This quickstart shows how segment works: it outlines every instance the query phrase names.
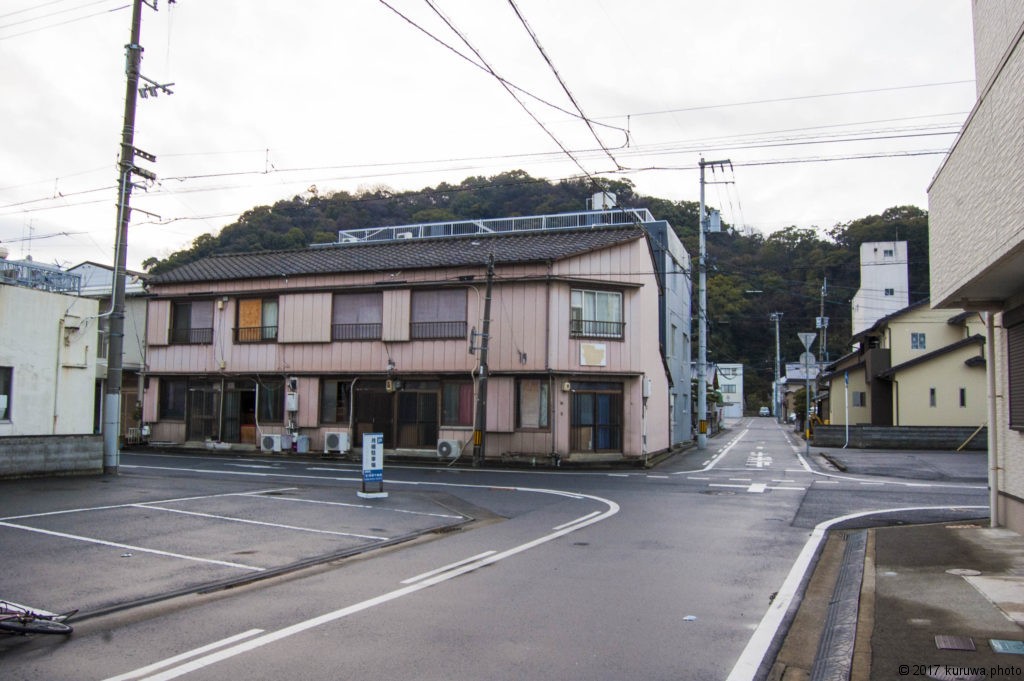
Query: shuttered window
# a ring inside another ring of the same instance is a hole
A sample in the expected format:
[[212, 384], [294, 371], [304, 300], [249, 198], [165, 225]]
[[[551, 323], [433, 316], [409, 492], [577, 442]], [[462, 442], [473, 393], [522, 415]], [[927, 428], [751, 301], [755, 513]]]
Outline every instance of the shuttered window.
[[1003, 324], [1006, 329], [1007, 345], [1008, 381], [1009, 405], [1009, 424], [1011, 429], [1024, 430], [1024, 305], [1005, 313], [1003, 317]]

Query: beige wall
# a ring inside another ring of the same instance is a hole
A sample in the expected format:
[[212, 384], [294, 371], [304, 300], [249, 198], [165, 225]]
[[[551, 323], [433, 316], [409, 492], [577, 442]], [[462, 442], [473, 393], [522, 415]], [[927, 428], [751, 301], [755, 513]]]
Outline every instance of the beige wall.
[[[894, 421], [895, 425], [978, 427], [987, 421], [987, 383], [984, 367], [969, 367], [964, 364], [965, 360], [979, 355], [983, 350], [979, 345], [971, 344], [931, 361], [900, 371], [896, 377], [897, 384], [894, 388]], [[966, 406], [960, 407], [960, 389], [965, 389]], [[930, 390], [935, 389], [935, 407], [930, 404]]]
[[[871, 397], [866, 385], [864, 367], [860, 366], [849, 371], [849, 383], [848, 388], [844, 383], [844, 375], [833, 376], [830, 382], [829, 395], [829, 425], [846, 425], [848, 413], [850, 425], [865, 424], [870, 424], [870, 401]], [[853, 406], [853, 392], [864, 392], [866, 396], [865, 406]], [[847, 398], [850, 402], [847, 410]]]

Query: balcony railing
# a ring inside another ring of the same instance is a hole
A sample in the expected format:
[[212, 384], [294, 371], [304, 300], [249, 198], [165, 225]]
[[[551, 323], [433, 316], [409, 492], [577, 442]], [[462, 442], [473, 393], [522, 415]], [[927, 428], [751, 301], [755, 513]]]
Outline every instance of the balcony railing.
[[410, 335], [412, 339], [465, 339], [467, 332], [467, 323], [464, 321], [432, 321], [430, 322], [412, 322], [410, 325]]
[[382, 337], [382, 323], [349, 323], [347, 324], [336, 324], [332, 325], [332, 340], [380, 340]]
[[170, 335], [170, 344], [186, 344], [190, 345], [201, 344], [212, 344], [213, 340], [213, 329], [212, 328], [172, 328]]
[[264, 326], [262, 327], [240, 327], [235, 329], [235, 337], [234, 339], [236, 343], [249, 343], [276, 342], [278, 334], [278, 326]]
[[606, 338], [623, 339], [625, 323], [621, 322], [591, 320], [573, 319], [570, 323], [570, 336], [576, 338]]

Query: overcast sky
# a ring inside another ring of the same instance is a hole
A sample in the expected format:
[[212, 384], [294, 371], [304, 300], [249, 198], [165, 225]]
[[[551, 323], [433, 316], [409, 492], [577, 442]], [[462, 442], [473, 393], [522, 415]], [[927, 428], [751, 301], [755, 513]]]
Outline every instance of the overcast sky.
[[[160, 0], [158, 11], [143, 8], [143, 77], [170, 84], [174, 94], [138, 100], [135, 146], [158, 157], [157, 163], [139, 162], [158, 174], [158, 181], [133, 195], [134, 214], [129, 239], [129, 268], [186, 247], [202, 233], [216, 233], [248, 209], [316, 190], [322, 194], [385, 185], [399, 191], [516, 169], [553, 180], [584, 175], [630, 179], [640, 193], [673, 200], [698, 200], [698, 158], [732, 160], [733, 170], [710, 178], [731, 183], [708, 186], [708, 203], [721, 208], [727, 222], [768, 233], [789, 225], [824, 229], [905, 203], [927, 208], [927, 186], [975, 99], [972, 34], [969, 0], [629, 0], [304, 0], [294, 3], [253, 0]], [[130, 31], [130, 0], [0, 0], [0, 239], [14, 257], [70, 266], [86, 260], [112, 264], [117, 170], [125, 90], [124, 49]], [[511, 83], [520, 104], [489, 71]]]

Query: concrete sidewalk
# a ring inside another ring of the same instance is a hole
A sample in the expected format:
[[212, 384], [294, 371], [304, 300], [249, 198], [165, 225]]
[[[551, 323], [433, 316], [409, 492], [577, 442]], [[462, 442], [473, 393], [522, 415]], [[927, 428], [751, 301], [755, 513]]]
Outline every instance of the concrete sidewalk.
[[[1005, 529], [992, 529], [978, 521], [834, 531], [826, 543], [798, 611], [767, 678], [776, 681], [832, 680], [841, 679], [884, 681], [912, 677], [947, 680], [1004, 679], [1024, 678], [1024, 537]], [[830, 631], [844, 625], [831, 616], [830, 609], [841, 597], [841, 572], [858, 560], [863, 571], [856, 593], [855, 626], [839, 640], [828, 641]], [[847, 545], [859, 534], [864, 535], [864, 550], [851, 556]], [[827, 657], [845, 659], [845, 665], [826, 662]]]

